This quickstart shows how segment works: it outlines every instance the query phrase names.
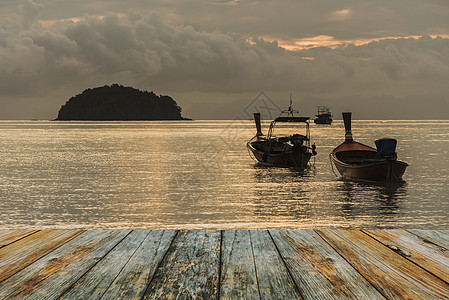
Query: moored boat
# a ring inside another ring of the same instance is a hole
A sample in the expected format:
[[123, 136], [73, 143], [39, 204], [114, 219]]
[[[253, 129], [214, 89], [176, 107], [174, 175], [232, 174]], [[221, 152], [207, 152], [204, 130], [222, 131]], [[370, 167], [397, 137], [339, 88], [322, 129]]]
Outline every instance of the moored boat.
[[[311, 145], [309, 123], [309, 117], [294, 116], [294, 113], [300, 113], [292, 109], [292, 104], [290, 98], [290, 106], [288, 110], [283, 110], [280, 116], [271, 121], [267, 136], [263, 134], [261, 128], [260, 113], [254, 113], [254, 117], [257, 130], [257, 134], [246, 144], [250, 154], [254, 159], [260, 163], [274, 166], [291, 167], [302, 169], [306, 168], [311, 157], [316, 154], [315, 145]], [[304, 131], [303, 134], [296, 132], [287, 135], [284, 131], [281, 136], [276, 136], [274, 131], [280, 129], [286, 129], [286, 127], [293, 127], [292, 124], [302, 125]]]
[[333, 120], [332, 118], [332, 114], [330, 112], [330, 108], [325, 106], [317, 106], [317, 114], [315, 119], [314, 120], [315, 123], [318, 124], [331, 124]]
[[389, 138], [380, 139], [375, 141], [376, 148], [354, 141], [351, 129], [351, 112], [346, 113], [342, 113], [345, 127], [345, 141], [340, 145], [334, 149], [330, 155], [332, 161], [343, 178], [373, 182], [403, 182], [402, 177], [408, 165], [407, 163], [397, 160], [397, 155], [396, 150], [397, 140]]

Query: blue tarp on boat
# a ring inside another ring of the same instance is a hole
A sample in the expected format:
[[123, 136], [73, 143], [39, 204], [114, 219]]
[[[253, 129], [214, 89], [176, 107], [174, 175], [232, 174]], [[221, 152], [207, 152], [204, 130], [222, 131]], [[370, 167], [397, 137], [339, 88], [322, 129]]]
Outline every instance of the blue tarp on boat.
[[396, 151], [397, 140], [396, 139], [388, 138], [384, 138], [380, 139], [375, 141], [375, 142], [377, 150], [378, 153], [385, 156], [389, 156], [393, 155]]

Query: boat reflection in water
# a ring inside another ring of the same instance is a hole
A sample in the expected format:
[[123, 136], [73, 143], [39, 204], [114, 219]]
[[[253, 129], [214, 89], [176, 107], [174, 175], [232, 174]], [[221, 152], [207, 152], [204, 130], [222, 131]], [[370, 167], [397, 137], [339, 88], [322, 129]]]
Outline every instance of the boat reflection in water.
[[357, 228], [361, 227], [368, 228], [390, 228], [397, 227], [397, 223], [399, 219], [403, 218], [402, 214], [407, 210], [406, 204], [404, 200], [407, 195], [406, 183], [365, 183], [342, 179], [337, 181], [338, 184], [335, 195], [336, 197], [335, 202], [340, 203], [340, 207], [335, 208], [336, 213], [340, 212], [341, 216], [347, 221], [343, 223], [352, 224], [347, 228]]
[[[319, 170], [309, 168], [303, 171], [297, 171], [291, 168], [276, 168], [257, 164], [253, 170], [253, 186], [250, 190], [251, 199], [248, 203], [248, 213], [254, 214], [252, 220], [256, 223], [255, 227], [259, 228], [296, 229], [318, 229], [343, 228], [347, 229], [368, 228], [372, 229], [393, 228], [407, 218], [406, 214], [410, 208], [406, 200], [408, 192], [406, 183], [367, 183], [343, 179], [321, 181]], [[401, 225], [406, 226], [405, 221]]]
[[300, 228], [304, 226], [303, 221], [307, 220], [311, 220], [317, 217], [317, 212], [314, 208], [313, 192], [309, 183], [314, 181], [314, 173], [312, 169], [299, 170], [292, 168], [277, 168], [258, 163], [253, 169], [254, 187], [252, 190], [254, 197], [252, 201], [252, 205], [254, 217], [267, 228]]

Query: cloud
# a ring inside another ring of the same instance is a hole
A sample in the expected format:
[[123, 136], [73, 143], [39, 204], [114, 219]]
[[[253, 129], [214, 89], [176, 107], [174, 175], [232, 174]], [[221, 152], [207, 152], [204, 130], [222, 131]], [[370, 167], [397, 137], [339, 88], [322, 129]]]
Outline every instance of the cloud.
[[[220, 31], [209, 32], [197, 30], [191, 26], [174, 26], [166, 24], [159, 15], [155, 14], [145, 17], [134, 15], [132, 20], [125, 20], [114, 14], [110, 14], [103, 17], [86, 17], [76, 21], [62, 22], [50, 28], [34, 28], [16, 37], [12, 34], [2, 40], [9, 45], [3, 49], [4, 77], [19, 78], [15, 82], [21, 82], [24, 75], [40, 74], [40, 80], [47, 78], [47, 82], [84, 84], [90, 78], [111, 81], [127, 80], [145, 85], [151, 84], [162, 90], [230, 91], [241, 92], [260, 90], [302, 89], [309, 92], [335, 91], [345, 80], [351, 80], [351, 85], [355, 88], [364, 81], [368, 74], [376, 74], [376, 81], [383, 79], [388, 86], [390, 80], [416, 80], [430, 78], [438, 81], [447, 76], [447, 39], [436, 38], [386, 40], [359, 46], [342, 46], [332, 49], [324, 47], [294, 52], [288, 51], [277, 43], [258, 38], [248, 39], [240, 34], [227, 34]], [[301, 58], [313, 59], [312, 63]]]
[[[80, 18], [86, 15], [103, 15], [107, 12], [111, 12], [129, 14], [133, 12], [138, 12], [145, 15], [154, 12], [158, 13], [168, 24], [177, 26], [189, 24], [199, 26], [208, 31], [212, 31], [219, 27], [223, 32], [233, 32], [243, 34], [251, 34], [257, 36], [274, 36], [278, 39], [299, 39], [311, 36], [327, 35], [346, 40], [365, 38], [379, 38], [387, 36], [401, 36], [435, 34], [449, 34], [448, 30], [449, 6], [446, 0], [410, 0], [380, 1], [365, 0], [355, 1], [350, 0], [334, 1], [288, 1], [266, 0], [261, 1], [253, 0], [218, 0], [214, 1], [194, 0], [145, 0], [130, 0], [126, 1], [110, 0], [81, 0], [73, 1], [39, 0], [46, 5], [45, 9], [39, 11], [42, 21], [76, 18]], [[2, 0], [2, 10], [11, 11], [15, 0]]]
[[348, 19], [351, 15], [351, 9], [343, 9], [335, 11], [330, 14], [332, 20], [339, 21]]
[[[0, 27], [0, 99], [43, 99], [51, 96], [53, 103], [64, 103], [74, 91], [79, 92], [86, 88], [115, 82], [165, 93], [256, 93], [262, 90], [272, 92], [294, 92], [297, 96], [311, 94], [337, 98], [362, 93], [367, 97], [386, 95], [400, 98], [409, 95], [432, 93], [447, 94], [448, 90], [446, 80], [449, 76], [449, 39], [440, 37], [434, 38], [427, 36], [415, 38], [386, 39], [359, 45], [344, 44], [327, 47], [300, 48], [296, 51], [290, 51], [274, 40], [267, 40], [258, 36], [231, 32], [224, 32], [219, 29], [207, 30], [191, 25], [172, 25], [158, 13], [140, 14], [133, 12], [126, 14], [109, 13], [99, 16], [86, 16], [49, 22], [44, 28], [37, 21], [43, 7], [30, 0], [22, 2], [23, 14], [29, 16], [23, 28], [15, 28], [11, 25]], [[336, 38], [330, 35], [320, 36], [330, 41]], [[65, 95], [66, 99], [55, 99], [56, 95]], [[357, 10], [351, 9], [351, 19]], [[235, 6], [240, 6], [242, 2], [235, 2]], [[332, 12], [343, 11], [333, 8]], [[311, 37], [310, 41], [320, 41]]]
[[33, 23], [35, 23], [38, 19], [40, 15], [41, 10], [44, 8], [44, 4], [38, 3], [32, 0], [21, 0], [19, 5], [19, 9], [22, 15], [22, 25], [25, 29], [29, 29]]

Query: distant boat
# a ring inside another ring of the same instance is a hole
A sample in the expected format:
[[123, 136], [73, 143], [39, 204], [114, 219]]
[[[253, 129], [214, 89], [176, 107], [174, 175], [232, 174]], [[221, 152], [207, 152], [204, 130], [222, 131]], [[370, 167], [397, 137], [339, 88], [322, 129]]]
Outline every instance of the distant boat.
[[[316, 154], [315, 145], [310, 146], [309, 117], [294, 116], [294, 113], [300, 112], [292, 109], [292, 101], [290, 97], [290, 105], [288, 110], [283, 110], [280, 116], [271, 121], [267, 136], [263, 135], [261, 128], [260, 113], [254, 113], [257, 134], [246, 144], [250, 154], [260, 163], [275, 166], [288, 167], [292, 167], [300, 169], [304, 169], [307, 165], [311, 157]], [[281, 131], [286, 128], [280, 124], [287, 124], [298, 123], [304, 130], [303, 134], [295, 132], [290, 135], [284, 133], [280, 136], [275, 136], [274, 133], [275, 128]]]
[[396, 150], [397, 140], [389, 138], [380, 139], [375, 141], [377, 149], [354, 141], [352, 136], [351, 125], [351, 112], [346, 113], [342, 113], [346, 132], [345, 137], [345, 142], [334, 149], [330, 155], [332, 161], [343, 178], [373, 182], [403, 182], [402, 177], [408, 165], [407, 163], [397, 160], [397, 155]]
[[330, 108], [325, 106], [317, 106], [317, 114], [315, 119], [314, 120], [315, 123], [318, 124], [331, 124], [333, 120], [332, 117], [333, 117], [331, 113], [330, 112]]

